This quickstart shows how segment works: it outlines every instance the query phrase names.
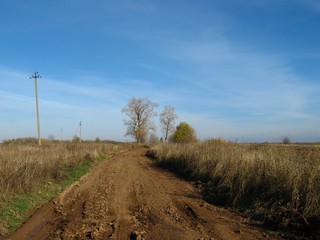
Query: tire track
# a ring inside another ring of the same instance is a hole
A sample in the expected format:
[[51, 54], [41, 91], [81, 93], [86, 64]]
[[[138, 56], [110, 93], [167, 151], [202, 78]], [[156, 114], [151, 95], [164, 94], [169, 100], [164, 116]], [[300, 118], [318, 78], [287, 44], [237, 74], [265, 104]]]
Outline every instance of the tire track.
[[16, 232], [11, 235], [6, 239], [18, 240], [27, 239], [52, 239], [56, 240], [83, 239], [153, 239], [157, 240], [170, 239], [178, 240], [199, 239], [237, 239], [241, 240], [254, 239], [280, 239], [275, 233], [263, 231], [255, 228], [245, 219], [225, 209], [219, 208], [205, 203], [192, 185], [175, 177], [172, 173], [157, 168], [152, 161], [145, 156], [146, 149], [140, 148], [113, 157], [102, 162], [93, 168], [91, 172], [40, 209]]

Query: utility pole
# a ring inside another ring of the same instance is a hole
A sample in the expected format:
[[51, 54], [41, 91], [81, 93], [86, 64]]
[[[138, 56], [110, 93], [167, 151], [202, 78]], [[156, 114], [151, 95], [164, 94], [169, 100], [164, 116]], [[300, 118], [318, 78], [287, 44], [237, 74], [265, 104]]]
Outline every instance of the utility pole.
[[37, 122], [38, 138], [38, 143], [40, 147], [41, 145], [40, 128], [40, 126], [39, 112], [38, 101], [38, 95], [37, 80], [38, 78], [42, 78], [41, 77], [38, 72], [35, 72], [34, 75], [31, 76], [30, 79], [34, 79], [35, 81], [35, 86], [36, 102], [36, 106]]
[[81, 129], [82, 123], [81, 120], [79, 124], [80, 130], [80, 144], [81, 142]]

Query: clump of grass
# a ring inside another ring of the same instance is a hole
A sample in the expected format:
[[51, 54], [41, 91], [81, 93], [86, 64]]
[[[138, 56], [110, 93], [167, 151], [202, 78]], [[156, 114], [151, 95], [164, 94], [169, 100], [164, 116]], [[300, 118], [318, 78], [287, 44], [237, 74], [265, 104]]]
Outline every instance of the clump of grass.
[[26, 212], [38, 204], [47, 201], [89, 171], [90, 167], [95, 161], [103, 159], [108, 156], [127, 147], [121, 144], [103, 143], [97, 143], [92, 142], [83, 144], [69, 143], [55, 143], [49, 144], [39, 147], [35, 145], [17, 144], [0, 144], [0, 236], [4, 235], [13, 230], [23, 222]]
[[311, 232], [318, 227], [317, 223], [320, 219], [320, 146], [313, 146], [258, 144], [234, 144], [219, 140], [188, 144], [160, 144], [154, 147], [149, 151], [149, 155], [156, 159], [157, 163], [161, 166], [172, 169], [188, 179], [202, 182], [204, 187], [203, 193], [207, 200], [214, 203], [244, 210], [256, 219], [263, 220], [270, 225], [277, 226], [286, 229], [292, 229]]

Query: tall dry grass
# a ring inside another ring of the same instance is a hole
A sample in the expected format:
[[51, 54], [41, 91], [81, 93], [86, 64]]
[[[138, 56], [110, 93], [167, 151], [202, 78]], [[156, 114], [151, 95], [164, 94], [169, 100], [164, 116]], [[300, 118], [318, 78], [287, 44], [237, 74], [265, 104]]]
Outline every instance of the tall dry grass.
[[164, 167], [169, 168], [190, 179], [201, 181], [204, 195], [208, 200], [215, 203], [247, 210], [254, 217], [272, 224], [282, 225], [286, 228], [303, 229], [320, 228], [319, 222], [320, 218], [320, 146], [256, 144], [234, 144], [221, 141], [208, 141], [208, 142], [189, 144], [160, 144], [155, 146], [150, 150], [149, 155], [156, 159], [157, 163]]
[[63, 167], [70, 166], [74, 166], [83, 163], [93, 161], [96, 157], [109, 154], [119, 150], [122, 146], [122, 145], [110, 143], [94, 143], [92, 142], [79, 144], [73, 143], [55, 143], [49, 144], [39, 147], [35, 145], [15, 144], [0, 144], [0, 202], [15, 195], [29, 192], [40, 185], [48, 181], [58, 181], [63, 179]]

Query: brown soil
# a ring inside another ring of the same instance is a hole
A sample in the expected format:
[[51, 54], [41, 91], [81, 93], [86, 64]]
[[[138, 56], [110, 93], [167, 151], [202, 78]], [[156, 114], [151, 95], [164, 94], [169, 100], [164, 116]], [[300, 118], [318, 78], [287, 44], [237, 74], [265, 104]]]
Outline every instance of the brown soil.
[[91, 172], [35, 212], [23, 226], [7, 238], [12, 240], [19, 239], [141, 239], [184, 239], [224, 239], [228, 240], [243, 239], [281, 239], [276, 233], [260, 229], [251, 224], [250, 221], [228, 210], [205, 203], [196, 189], [189, 183], [175, 177], [172, 173], [157, 168], [149, 158], [145, 157], [146, 149], [142, 148], [122, 153], [107, 160], [94, 167]]

